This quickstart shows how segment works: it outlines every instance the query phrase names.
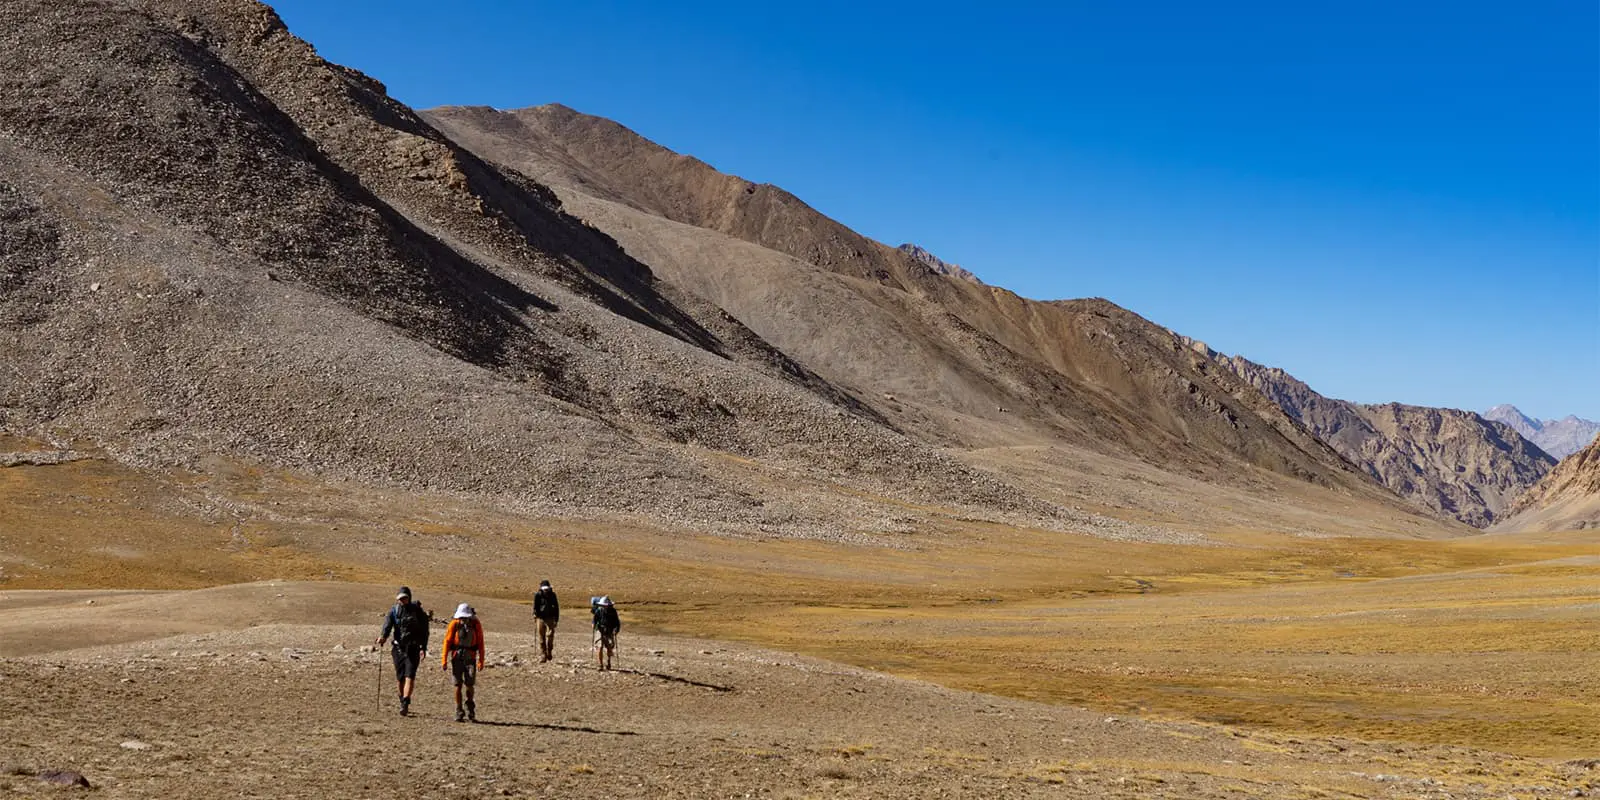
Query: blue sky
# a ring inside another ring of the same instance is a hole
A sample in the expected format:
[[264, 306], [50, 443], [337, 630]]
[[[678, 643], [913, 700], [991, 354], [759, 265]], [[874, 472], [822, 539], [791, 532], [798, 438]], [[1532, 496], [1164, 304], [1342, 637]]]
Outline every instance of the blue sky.
[[558, 102], [619, 121], [660, 143], [752, 180], [779, 184], [845, 224], [891, 245], [913, 240], [993, 283], [1035, 298], [1102, 296], [1221, 350], [1287, 369], [1327, 395], [1366, 402], [1394, 401], [1475, 409], [1510, 401], [1532, 415], [1600, 417], [1600, 15], [1594, 2], [1352, 2], [1329, 6], [1267, 2], [940, 3], [560, 2], [480, 0], [448, 10], [419, 0], [275, 0], [289, 26], [331, 60], [362, 69], [414, 107], [477, 103], [507, 108]]

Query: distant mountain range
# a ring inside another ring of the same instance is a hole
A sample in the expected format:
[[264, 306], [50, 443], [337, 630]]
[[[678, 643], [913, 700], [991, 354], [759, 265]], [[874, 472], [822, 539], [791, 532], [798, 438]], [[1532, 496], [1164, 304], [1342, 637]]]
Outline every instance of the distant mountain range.
[[1444, 537], [1493, 522], [1555, 462], [1509, 426], [1465, 412], [1328, 400], [1282, 372], [1221, 355], [1101, 298], [1036, 302], [979, 280], [915, 244], [895, 247], [867, 238], [778, 187], [726, 174], [608, 120], [556, 105], [510, 111], [465, 106], [416, 111], [388, 97], [380, 82], [323, 60], [267, 7], [251, 0], [18, 0], [0, 5], [0, 49], [52, 53], [0, 74], [0, 435], [79, 448], [143, 469], [204, 471], [216, 458], [402, 490], [478, 495], [537, 514], [619, 518], [671, 529], [853, 540], [930, 525], [988, 523], [1170, 541], [1204, 528]]
[[1600, 430], [1600, 423], [1570, 415], [1558, 420], [1538, 420], [1527, 416], [1514, 405], [1502, 404], [1483, 412], [1482, 417], [1509, 425], [1525, 438], [1533, 442], [1547, 453], [1559, 460], [1579, 451], [1594, 441]]
[[1315, 435], [1395, 493], [1433, 512], [1483, 528], [1506, 515], [1519, 496], [1545, 476], [1557, 462], [1507, 424], [1483, 418], [1473, 412], [1397, 404], [1361, 404], [1325, 397], [1281, 369], [1262, 366], [1244, 358], [1212, 353], [1214, 358], [1249, 382]]

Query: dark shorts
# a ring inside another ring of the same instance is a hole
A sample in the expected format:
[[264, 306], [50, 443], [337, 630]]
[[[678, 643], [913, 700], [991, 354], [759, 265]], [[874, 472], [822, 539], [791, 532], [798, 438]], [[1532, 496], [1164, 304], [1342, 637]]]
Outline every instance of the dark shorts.
[[476, 653], [472, 651], [455, 651], [451, 657], [451, 667], [455, 685], [460, 686], [474, 686], [477, 669], [476, 664]]
[[415, 678], [422, 658], [422, 647], [392, 647], [392, 655], [397, 681], [409, 678]]

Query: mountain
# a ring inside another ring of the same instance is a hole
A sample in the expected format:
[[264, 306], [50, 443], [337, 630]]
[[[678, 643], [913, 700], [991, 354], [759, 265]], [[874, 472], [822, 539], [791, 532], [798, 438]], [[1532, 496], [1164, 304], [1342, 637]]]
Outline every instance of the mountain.
[[1242, 357], [1216, 354], [1217, 359], [1263, 392], [1302, 425], [1396, 493], [1418, 505], [1477, 527], [1489, 526], [1508, 512], [1514, 500], [1551, 470], [1556, 461], [1532, 445], [1508, 425], [1464, 411], [1397, 404], [1367, 405], [1327, 398], [1283, 370], [1262, 366]]
[[1483, 412], [1482, 417], [1509, 425], [1524, 437], [1558, 460], [1577, 452], [1595, 440], [1600, 433], [1600, 423], [1579, 418], [1573, 415], [1557, 420], [1538, 420], [1528, 417], [1513, 405], [1502, 404]]
[[1519, 497], [1513, 510], [1514, 515], [1497, 528], [1512, 531], [1600, 528], [1600, 440], [1596, 440], [1580, 451], [1564, 459], [1537, 484]]
[[1173, 333], [1105, 300], [1035, 301], [940, 270], [919, 248], [894, 248], [862, 237], [781, 190], [718, 172], [704, 162], [669, 151], [616, 123], [550, 104], [511, 112], [482, 107], [447, 107], [421, 112], [430, 123], [485, 159], [548, 182], [570, 212], [605, 231], [658, 275], [714, 303], [833, 384], [865, 399], [901, 430], [967, 450], [1063, 446], [1141, 461], [1211, 482], [1249, 484], [1257, 473], [1237, 469], [1240, 464], [1370, 498], [1373, 483], [1235, 375], [1191, 350]]
[[937, 273], [951, 276], [971, 281], [978, 282], [977, 277], [969, 271], [964, 269], [957, 265], [946, 262], [919, 245], [907, 243], [896, 248], [916, 261], [925, 265]]
[[[32, 0], [0, 6], [0, 53], [52, 53], [0, 70], [0, 378], [0, 432], [92, 448], [137, 466], [201, 470], [216, 456], [415, 490], [494, 493], [529, 507], [640, 513], [667, 524], [834, 531], [883, 516], [869, 503], [840, 500], [833, 489], [777, 484], [765, 473], [795, 464], [846, 480], [867, 496], [944, 499], [993, 513], [1015, 510], [1048, 522], [1053, 509], [908, 437], [710, 304], [659, 280], [606, 236], [564, 213], [553, 193], [523, 176], [498, 169], [452, 143], [364, 75], [324, 62], [267, 7], [249, 0], [120, 2]], [[708, 450], [760, 463], [746, 470]], [[825, 493], [834, 512], [805, 495]]]
[[251, 0], [20, 0], [0, 6], [0, 53], [51, 55], [16, 59], [0, 75], [0, 438], [177, 475], [234, 469], [481, 499], [521, 513], [616, 519], [670, 529], [869, 540], [917, 525], [991, 523], [1179, 541], [1201, 528], [1263, 527], [1309, 533], [1352, 530], [1419, 536], [1455, 534], [1406, 507], [1245, 382], [1159, 326], [1103, 300], [1036, 302], [976, 281], [918, 248], [894, 248], [866, 239], [776, 187], [754, 184], [661, 148], [615, 124], [555, 106], [510, 114], [477, 108], [420, 114], [390, 98], [377, 80], [323, 60], [267, 7]]

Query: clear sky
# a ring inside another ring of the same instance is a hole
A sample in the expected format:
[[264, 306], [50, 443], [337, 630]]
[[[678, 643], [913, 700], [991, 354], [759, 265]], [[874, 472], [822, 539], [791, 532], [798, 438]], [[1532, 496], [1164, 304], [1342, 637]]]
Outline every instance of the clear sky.
[[331, 60], [362, 69], [410, 105], [481, 104], [510, 108], [556, 102], [613, 119], [664, 145], [755, 181], [777, 184], [862, 233], [892, 245], [911, 240], [997, 284], [1034, 298], [1103, 296], [1219, 350], [1287, 369], [1326, 395], [1366, 402], [1394, 401], [1474, 409], [1510, 401], [1531, 415], [1600, 417], [1600, 8], [1591, 0], [1297, 3], [1271, 2], [811, 3], [485, 0], [449, 4], [414, 0], [272, 0], [289, 26]]

